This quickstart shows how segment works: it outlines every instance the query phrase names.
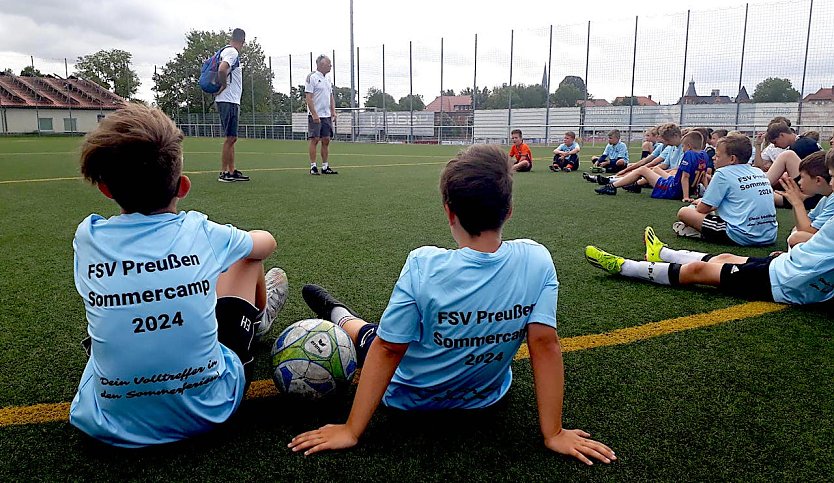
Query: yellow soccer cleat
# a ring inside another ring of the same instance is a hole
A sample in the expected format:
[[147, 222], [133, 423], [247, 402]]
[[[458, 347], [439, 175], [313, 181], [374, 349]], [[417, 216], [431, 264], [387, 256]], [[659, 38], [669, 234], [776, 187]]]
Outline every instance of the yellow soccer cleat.
[[661, 256], [661, 252], [662, 248], [667, 246], [665, 243], [661, 242], [654, 232], [653, 228], [649, 226], [645, 228], [644, 239], [646, 250], [645, 257], [646, 261], [653, 262], [662, 262], [664, 261]]
[[619, 257], [606, 252], [594, 246], [587, 246], [585, 250], [585, 255], [587, 262], [612, 274], [619, 274], [625, 261], [624, 257]]

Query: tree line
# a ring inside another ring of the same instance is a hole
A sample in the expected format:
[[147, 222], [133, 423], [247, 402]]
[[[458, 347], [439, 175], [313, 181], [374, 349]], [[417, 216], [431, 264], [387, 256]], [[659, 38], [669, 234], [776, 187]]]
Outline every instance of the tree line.
[[[227, 43], [232, 31], [192, 31], [186, 34], [186, 46], [153, 75], [155, 102], [162, 109], [170, 114], [180, 111], [199, 112], [211, 110], [212, 97], [203, 93], [198, 84], [201, 63]], [[449, 96], [458, 95], [471, 97], [474, 109], [506, 109], [511, 99], [513, 108], [572, 107], [587, 98], [593, 100], [593, 95], [586, 92], [585, 82], [579, 76], [566, 76], [549, 96], [547, 87], [540, 84], [527, 85], [519, 84], [495, 86], [491, 89], [486, 87], [465, 87], [456, 94], [454, 90], [447, 89], [441, 94]], [[258, 39], [248, 40], [240, 56], [245, 73], [241, 106], [241, 112], [306, 112], [306, 107], [303, 83], [292, 87], [289, 94], [274, 91], [273, 77]], [[93, 81], [122, 97], [133, 100], [140, 84], [139, 76], [132, 68], [132, 53], [117, 49], [105, 50], [77, 58], [74, 75]], [[374, 86], [367, 89], [363, 104], [367, 107], [383, 108], [392, 111], [424, 110], [426, 100], [421, 94], [407, 95], [398, 99]], [[767, 78], [757, 85], [751, 98], [752, 102], [796, 102], [802, 96], [792, 85], [789, 79]], [[351, 91], [349, 87], [333, 87], [337, 107], [351, 107]], [[45, 75], [31, 65], [21, 70], [20, 76], [40, 76]], [[629, 105], [629, 97], [624, 97], [620, 104]]]

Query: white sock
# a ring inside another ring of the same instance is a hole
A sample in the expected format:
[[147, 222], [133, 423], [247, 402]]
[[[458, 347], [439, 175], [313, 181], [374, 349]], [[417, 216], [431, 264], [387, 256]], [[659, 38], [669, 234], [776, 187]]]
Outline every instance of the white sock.
[[664, 261], [672, 263], [684, 264], [697, 261], [702, 261], [707, 254], [699, 252], [684, 250], [675, 250], [667, 247], [663, 247], [660, 252], [660, 256]]
[[340, 327], [343, 327], [344, 323], [350, 320], [358, 318], [349, 312], [345, 307], [337, 306], [331, 311], [330, 320]]
[[327, 169], [329, 168], [329, 162], [325, 161], [323, 161], [322, 165], [322, 169], [326, 170]]
[[664, 285], [670, 285], [669, 274], [669, 263], [652, 262], [640, 261], [626, 260], [622, 266], [621, 271], [621, 275], [632, 278], [636, 278]]
[[316, 162], [311, 162], [311, 168], [317, 167], [317, 166]]

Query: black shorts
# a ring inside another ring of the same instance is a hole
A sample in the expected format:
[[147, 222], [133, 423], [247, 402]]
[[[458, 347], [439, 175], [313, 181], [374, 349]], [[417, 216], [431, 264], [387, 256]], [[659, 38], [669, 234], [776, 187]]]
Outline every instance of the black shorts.
[[308, 115], [308, 139], [317, 138], [331, 138], [334, 134], [331, 117], [319, 117], [320, 122], [318, 123], [313, 122], [312, 116]]
[[701, 238], [709, 242], [732, 245], [737, 245], [727, 234], [726, 223], [720, 216], [711, 213], [706, 215], [702, 223], [701, 234]]
[[[520, 167], [515, 171], [519, 172], [528, 172], [532, 170], [532, 161], [527, 161], [526, 166]], [[527, 160], [521, 160], [523, 161], [518, 161], [513, 164], [517, 165], [526, 161]]]
[[750, 257], [744, 264], [724, 264], [721, 271], [719, 288], [724, 292], [739, 297], [763, 301], [773, 301], [769, 271], [769, 266], [773, 259], [772, 257], [756, 258]]
[[249, 302], [237, 297], [220, 297], [217, 301], [215, 312], [218, 325], [218, 338], [219, 342], [237, 354], [243, 363], [246, 374], [247, 381], [250, 381], [254, 365], [250, 363], [254, 360], [251, 348], [257, 329], [260, 324], [260, 318], [261, 312]]
[[239, 104], [227, 102], [216, 102], [222, 130], [225, 137], [237, 137], [238, 135], [239, 112], [240, 108]]

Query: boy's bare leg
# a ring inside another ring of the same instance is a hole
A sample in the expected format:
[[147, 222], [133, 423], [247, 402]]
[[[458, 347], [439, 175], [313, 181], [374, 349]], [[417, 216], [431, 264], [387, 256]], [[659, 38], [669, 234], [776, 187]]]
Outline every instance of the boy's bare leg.
[[264, 278], [264, 268], [262, 260], [256, 260], [242, 259], [235, 263], [224, 273], [219, 276], [216, 287], [217, 297], [237, 297], [246, 300], [260, 310], [264, 309], [266, 305], [266, 290]]
[[770, 167], [766, 172], [766, 174], [772, 186], [780, 189], [779, 179], [786, 172], [791, 179], [799, 176], [799, 165], [802, 161], [795, 152], [789, 150], [781, 153], [775, 159]]
[[692, 206], [685, 206], [678, 211], [678, 220], [695, 229], [701, 232], [703, 222], [707, 214], [700, 213]]
[[743, 264], [747, 262], [749, 258], [730, 254], [723, 254], [710, 258], [708, 262], [699, 261], [688, 263], [681, 266], [679, 276], [679, 284], [683, 285], [698, 284], [716, 286], [720, 285], [721, 272], [723, 268], [724, 264]]

